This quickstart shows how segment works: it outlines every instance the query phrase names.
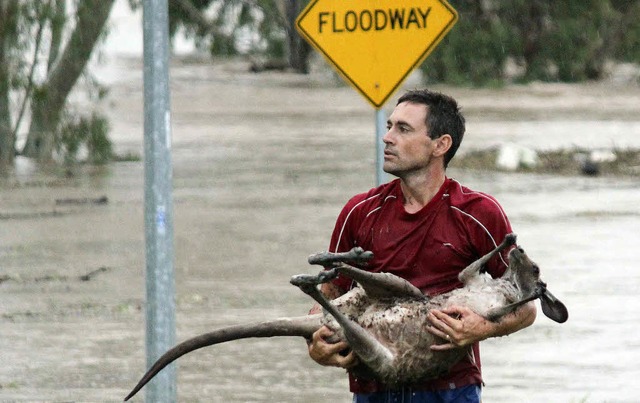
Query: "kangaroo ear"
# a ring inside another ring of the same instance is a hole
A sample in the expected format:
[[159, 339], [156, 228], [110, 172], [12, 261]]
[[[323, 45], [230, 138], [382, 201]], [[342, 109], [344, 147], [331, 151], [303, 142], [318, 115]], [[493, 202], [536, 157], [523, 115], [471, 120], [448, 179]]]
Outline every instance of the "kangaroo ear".
[[568, 317], [568, 311], [565, 305], [546, 289], [540, 298], [541, 305], [543, 313], [549, 318], [559, 323], [563, 323], [567, 321]]

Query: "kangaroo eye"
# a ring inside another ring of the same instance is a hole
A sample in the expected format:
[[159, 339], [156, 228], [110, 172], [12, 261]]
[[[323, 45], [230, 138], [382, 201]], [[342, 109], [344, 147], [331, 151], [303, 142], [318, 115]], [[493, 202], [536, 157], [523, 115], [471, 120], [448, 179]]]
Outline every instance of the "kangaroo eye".
[[537, 265], [533, 265], [532, 271], [535, 275], [539, 275], [540, 274], [540, 270], [538, 266]]

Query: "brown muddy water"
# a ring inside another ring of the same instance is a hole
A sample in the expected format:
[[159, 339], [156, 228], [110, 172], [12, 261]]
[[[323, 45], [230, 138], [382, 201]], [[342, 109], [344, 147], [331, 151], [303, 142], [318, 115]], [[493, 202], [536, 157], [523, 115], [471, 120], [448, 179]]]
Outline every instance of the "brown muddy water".
[[[306, 256], [326, 248], [335, 217], [349, 196], [374, 186], [374, 112], [359, 95], [322, 71], [303, 77], [284, 73], [248, 74], [244, 63], [188, 63], [175, 61], [171, 71], [174, 183], [175, 262], [177, 290], [177, 338], [181, 340], [222, 326], [304, 313], [312, 303], [288, 282], [291, 275], [318, 270], [306, 264]], [[0, 183], [0, 401], [117, 401], [123, 398], [144, 372], [144, 302], [143, 162], [123, 162], [97, 168], [79, 167], [74, 178], [42, 173], [21, 159], [14, 174]], [[448, 174], [475, 189], [492, 193], [503, 203], [523, 247], [539, 263], [550, 289], [569, 306], [570, 320], [561, 326], [540, 315], [533, 326], [511, 336], [483, 341], [484, 402], [634, 402], [640, 394], [640, 340], [637, 335], [640, 282], [640, 177], [596, 178], [453, 170]], [[640, 88], [611, 82], [586, 85], [532, 85], [493, 90], [478, 90], [438, 87], [458, 98], [468, 117], [468, 134], [462, 149], [471, 150], [511, 141], [539, 149], [566, 147], [640, 147]], [[178, 398], [185, 402], [350, 402], [344, 371], [315, 365], [307, 356], [303, 340], [283, 338], [239, 341], [195, 352], [178, 360]], [[118, 153], [143, 153], [142, 63], [135, 59], [120, 59], [102, 72], [113, 87], [106, 110], [113, 122], [113, 137]], [[69, 203], [63, 199], [95, 199], [106, 196], [107, 204]]]

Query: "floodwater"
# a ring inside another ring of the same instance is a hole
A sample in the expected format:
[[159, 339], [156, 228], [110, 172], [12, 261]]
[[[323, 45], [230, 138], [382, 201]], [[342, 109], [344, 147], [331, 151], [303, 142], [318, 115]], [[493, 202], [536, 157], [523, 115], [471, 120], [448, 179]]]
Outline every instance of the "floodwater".
[[[336, 215], [349, 196], [374, 186], [374, 112], [358, 94], [321, 69], [306, 77], [283, 73], [249, 74], [243, 62], [210, 63], [175, 61], [171, 68], [177, 335], [178, 341], [222, 326], [304, 313], [312, 303], [288, 282], [291, 275], [318, 270], [306, 264], [306, 256], [326, 248]], [[98, 168], [80, 167], [72, 178], [42, 173], [21, 159], [14, 175], [0, 183], [0, 401], [120, 401], [144, 373], [144, 277], [143, 162], [124, 162]], [[640, 177], [594, 178], [453, 170], [448, 174], [475, 189], [489, 192], [498, 198], [509, 215], [520, 243], [540, 266], [551, 291], [569, 307], [570, 320], [560, 326], [540, 314], [534, 325], [516, 334], [483, 342], [484, 402], [634, 402], [640, 394], [640, 340], [637, 333], [640, 280]], [[582, 85], [537, 84], [489, 90], [437, 87], [457, 97], [467, 114], [468, 132], [462, 151], [511, 141], [538, 149], [565, 147], [640, 147], [640, 87], [611, 82]], [[240, 341], [201, 350], [178, 360], [178, 397], [181, 402], [349, 402], [344, 370], [317, 366], [308, 358], [303, 340], [282, 338]], [[143, 142], [142, 61], [123, 57], [102, 71], [112, 88], [105, 110], [111, 118], [116, 151], [142, 154]], [[107, 196], [106, 205], [81, 202]]]

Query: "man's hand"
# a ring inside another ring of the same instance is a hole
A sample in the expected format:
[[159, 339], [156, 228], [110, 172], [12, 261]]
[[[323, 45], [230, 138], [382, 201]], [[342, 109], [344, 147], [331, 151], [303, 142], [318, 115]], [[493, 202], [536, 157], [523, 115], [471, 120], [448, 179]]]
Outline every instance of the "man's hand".
[[448, 343], [434, 345], [430, 346], [432, 350], [447, 350], [466, 346], [485, 339], [495, 334], [495, 324], [491, 322], [464, 306], [454, 306], [441, 310], [434, 309], [429, 312], [428, 318], [432, 325], [426, 329], [432, 334], [448, 341]]
[[534, 302], [529, 302], [514, 312], [503, 317], [497, 322], [491, 322], [465, 306], [454, 306], [440, 310], [432, 309], [427, 317], [432, 325], [427, 328], [429, 332], [448, 341], [448, 343], [430, 346], [432, 350], [446, 350], [466, 346], [488, 338], [508, 335], [529, 326], [536, 320], [536, 308]]
[[323, 326], [312, 335], [312, 339], [309, 345], [309, 356], [320, 365], [328, 366], [332, 366], [344, 368], [350, 368], [357, 364], [357, 358], [353, 352], [349, 350], [348, 354], [344, 355], [340, 353], [350, 348], [344, 340], [336, 343], [330, 343], [326, 340], [335, 333], [327, 327]]

